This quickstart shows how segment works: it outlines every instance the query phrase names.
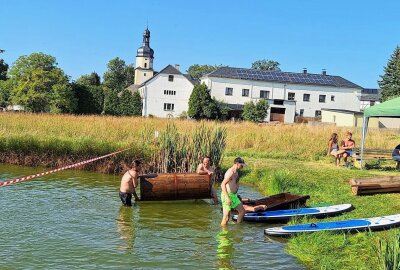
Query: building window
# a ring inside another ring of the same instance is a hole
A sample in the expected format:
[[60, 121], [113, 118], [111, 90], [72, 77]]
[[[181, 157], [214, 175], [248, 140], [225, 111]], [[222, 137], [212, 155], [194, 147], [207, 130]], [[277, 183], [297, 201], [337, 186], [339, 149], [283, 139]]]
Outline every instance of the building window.
[[273, 102], [274, 105], [284, 105], [284, 100], [274, 99]]
[[227, 95], [232, 96], [233, 94], [233, 88], [231, 88], [227, 87], [225, 91], [225, 95]]
[[321, 111], [320, 110], [316, 110], [315, 113], [315, 117], [321, 117]]
[[164, 90], [164, 95], [176, 95], [176, 91], [174, 90]]
[[300, 116], [303, 116], [304, 114], [304, 109], [300, 109]]
[[333, 101], [335, 101], [335, 96], [333, 95], [331, 95], [331, 101], [335, 102]]
[[247, 97], [249, 96], [249, 89], [242, 89], [242, 96]]
[[310, 94], [304, 94], [303, 97], [303, 101], [308, 102], [310, 101]]
[[319, 95], [319, 102], [321, 103], [325, 103], [326, 97], [326, 95]]
[[269, 99], [269, 95], [270, 91], [260, 90], [260, 98]]
[[147, 68], [147, 63], [144, 63], [144, 67]]
[[173, 111], [174, 109], [174, 104], [170, 103], [164, 103], [164, 111]]
[[169, 75], [168, 77], [168, 81], [172, 82], [174, 79], [174, 75]]
[[146, 73], [144, 73], [144, 76], [146, 76]]
[[295, 100], [295, 93], [289, 92], [288, 95], [288, 100]]

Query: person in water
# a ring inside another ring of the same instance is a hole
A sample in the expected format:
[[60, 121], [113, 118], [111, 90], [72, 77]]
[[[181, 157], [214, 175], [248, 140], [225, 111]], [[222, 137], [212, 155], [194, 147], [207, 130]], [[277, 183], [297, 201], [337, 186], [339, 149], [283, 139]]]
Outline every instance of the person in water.
[[239, 177], [238, 170], [242, 169], [246, 164], [242, 158], [239, 157], [234, 160], [234, 164], [229, 168], [225, 174], [224, 179], [221, 184], [221, 188], [222, 190], [221, 194], [221, 198], [223, 210], [223, 215], [221, 223], [221, 226], [226, 226], [229, 220], [231, 210], [234, 209], [238, 212], [238, 216], [237, 223], [241, 223], [243, 219], [244, 213], [245, 215], [245, 210], [242, 203], [237, 194], [239, 187]]
[[124, 206], [132, 206], [132, 196], [134, 197], [136, 201], [140, 200], [136, 192], [136, 187], [138, 186], [139, 182], [139, 177], [144, 177], [149, 178], [157, 176], [156, 174], [142, 175], [139, 174], [142, 173], [142, 165], [140, 160], [134, 160], [132, 164], [132, 168], [127, 171], [123, 176], [121, 180], [120, 190], [119, 194], [121, 201]]
[[207, 174], [211, 177], [212, 181], [211, 188], [211, 196], [213, 200], [214, 204], [218, 204], [218, 197], [215, 189], [213, 186], [215, 178], [215, 172], [214, 168], [210, 166], [210, 157], [206, 156], [205, 158], [204, 156], [202, 163], [199, 164], [197, 168], [197, 173], [201, 175], [203, 175]]

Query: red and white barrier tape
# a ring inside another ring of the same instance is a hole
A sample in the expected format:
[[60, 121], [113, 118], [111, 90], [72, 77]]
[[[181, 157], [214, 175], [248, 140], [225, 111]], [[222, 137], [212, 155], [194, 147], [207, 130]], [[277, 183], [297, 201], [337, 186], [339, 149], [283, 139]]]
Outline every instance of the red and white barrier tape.
[[99, 157], [91, 159], [77, 163], [59, 168], [55, 169], [49, 171], [36, 174], [16, 179], [10, 180], [4, 182], [0, 182], [0, 187], [28, 180], [35, 178], [53, 173], [72, 168], [89, 163], [95, 161], [126, 151], [130, 149], [132, 148], [128, 149], [126, 149], [118, 151]]

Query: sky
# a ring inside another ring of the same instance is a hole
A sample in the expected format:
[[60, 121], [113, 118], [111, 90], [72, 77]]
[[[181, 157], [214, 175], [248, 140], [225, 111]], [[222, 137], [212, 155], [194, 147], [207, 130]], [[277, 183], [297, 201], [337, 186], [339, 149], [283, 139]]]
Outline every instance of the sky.
[[180, 64], [182, 73], [186, 71], [191, 64], [226, 65], [233, 67], [250, 68], [252, 62], [262, 59], [278, 60], [282, 71], [293, 72], [302, 72], [303, 68], [307, 68], [309, 73], [321, 73], [321, 69], [327, 69], [327, 74], [340, 76], [366, 88], [377, 88], [379, 78], [396, 46], [400, 46], [400, 20], [398, 16], [400, 1], [396, 0], [381, 1], [341, 0], [330, 1], [312, 0], [252, 0], [234, 1], [216, 0], [190, 1], [172, 0], [166, 1], [146, 0], [142, 1], [132, 0], [67, 0], [14, 0], [0, 0], [0, 48], [6, 51], [0, 55], [10, 66], [22, 55], [28, 55], [34, 52], [42, 52], [56, 57], [58, 65], [73, 81], [85, 74], [95, 71], [101, 76], [107, 69], [107, 62], [118, 56], [128, 64], [135, 64], [136, 50], [141, 46], [143, 32], [147, 24], [151, 33], [150, 45], [154, 50], [154, 68], [157, 72], [169, 64]]

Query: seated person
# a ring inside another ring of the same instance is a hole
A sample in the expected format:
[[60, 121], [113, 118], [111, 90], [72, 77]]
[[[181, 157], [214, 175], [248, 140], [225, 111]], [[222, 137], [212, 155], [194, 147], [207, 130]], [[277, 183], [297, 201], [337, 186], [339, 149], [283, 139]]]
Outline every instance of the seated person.
[[268, 206], [264, 205], [251, 206], [243, 204], [243, 206], [245, 210], [245, 212], [253, 212], [262, 211], [266, 211], [267, 207]]
[[218, 204], [218, 199], [217, 194], [213, 185], [214, 183], [215, 178], [214, 174], [214, 170], [210, 165], [210, 157], [206, 156], [205, 158], [204, 156], [202, 163], [199, 164], [196, 171], [198, 174], [203, 175], [207, 174], [211, 177], [212, 181], [211, 192], [211, 196], [213, 200], [214, 204]]
[[344, 150], [343, 157], [346, 164], [347, 165], [348, 165], [347, 158], [348, 157], [353, 155], [353, 150], [355, 146], [355, 142], [356, 141], [352, 140], [352, 133], [348, 131], [347, 131], [345, 135], [345, 139], [342, 141], [341, 145], [340, 150]]
[[336, 161], [336, 165], [337, 167], [340, 165], [340, 161], [342, 154], [346, 151], [344, 150], [339, 150], [338, 139], [337, 133], [332, 133], [330, 140], [328, 142], [328, 149], [327, 156], [332, 155], [335, 157]]
[[392, 153], [392, 159], [398, 162], [397, 163], [396, 169], [398, 169], [399, 171], [400, 167], [400, 144], [396, 146]]

